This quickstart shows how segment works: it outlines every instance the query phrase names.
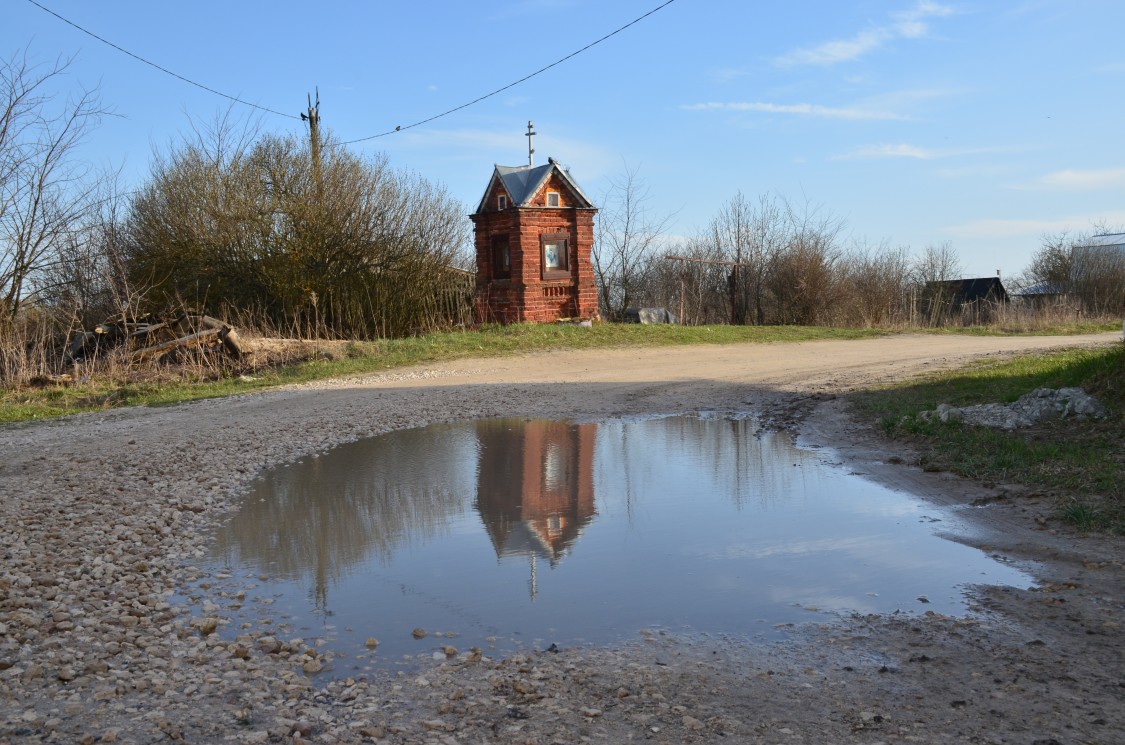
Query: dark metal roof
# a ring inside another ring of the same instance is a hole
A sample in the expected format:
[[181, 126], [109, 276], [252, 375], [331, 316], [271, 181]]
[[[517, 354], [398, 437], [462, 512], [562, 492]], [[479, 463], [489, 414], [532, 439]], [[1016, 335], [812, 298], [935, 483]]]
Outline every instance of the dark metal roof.
[[935, 294], [940, 293], [950, 298], [953, 302], [963, 304], [991, 300], [1008, 301], [1008, 294], [1003, 286], [999, 277], [985, 277], [943, 281], [927, 282], [925, 292]]
[[494, 182], [498, 180], [502, 183], [513, 205], [517, 207], [526, 207], [553, 174], [557, 174], [574, 194], [579, 208], [594, 208], [594, 204], [584, 193], [567, 171], [552, 159], [545, 165], [536, 167], [526, 166], [504, 166], [496, 165], [493, 176], [475, 212], [483, 212], [486, 206], [485, 202]]

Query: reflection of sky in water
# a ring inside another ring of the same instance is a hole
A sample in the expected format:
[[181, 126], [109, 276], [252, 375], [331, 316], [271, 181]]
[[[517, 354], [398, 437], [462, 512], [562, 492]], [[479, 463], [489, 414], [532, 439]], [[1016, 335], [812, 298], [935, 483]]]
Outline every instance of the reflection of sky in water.
[[677, 417], [590, 424], [504, 420], [465, 423], [398, 432], [343, 447], [266, 475], [216, 540], [212, 567], [229, 567], [246, 581], [248, 617], [266, 601], [278, 615], [291, 616], [294, 634], [337, 634], [337, 645], [361, 654], [366, 637], [380, 638], [379, 659], [430, 651], [433, 641], [413, 641], [412, 628], [458, 632], [462, 648], [497, 636], [499, 645], [614, 641], [655, 626], [706, 632], [768, 633], [775, 624], [814, 619], [810, 611], [963, 611], [961, 585], [974, 582], [1026, 584], [1028, 579], [974, 549], [933, 536], [936, 508], [828, 466], [819, 452], [796, 449], [784, 435], [755, 435], [752, 421]]

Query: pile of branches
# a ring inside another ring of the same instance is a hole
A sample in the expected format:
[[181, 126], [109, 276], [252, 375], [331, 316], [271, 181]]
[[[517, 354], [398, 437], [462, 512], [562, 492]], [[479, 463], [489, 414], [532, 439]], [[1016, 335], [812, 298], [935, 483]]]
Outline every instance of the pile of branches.
[[242, 345], [235, 329], [223, 322], [210, 316], [182, 311], [174, 314], [151, 314], [134, 319], [111, 319], [97, 325], [93, 330], [79, 332], [72, 337], [66, 348], [67, 363], [89, 362], [112, 350], [124, 348], [134, 363], [158, 361], [177, 358], [186, 353], [200, 353], [208, 357], [225, 355], [238, 360], [242, 355]]

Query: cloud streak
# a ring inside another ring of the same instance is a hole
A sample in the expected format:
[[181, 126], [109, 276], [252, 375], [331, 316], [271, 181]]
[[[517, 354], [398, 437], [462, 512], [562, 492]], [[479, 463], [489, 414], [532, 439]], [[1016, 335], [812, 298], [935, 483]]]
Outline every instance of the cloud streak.
[[860, 146], [848, 152], [831, 157], [835, 160], [847, 160], [901, 158], [908, 158], [927, 161], [962, 156], [1002, 152], [1011, 152], [1013, 148], [1004, 147], [956, 148], [936, 149], [917, 146], [905, 143], [892, 144], [888, 143], [866, 145]]
[[930, 19], [950, 16], [955, 11], [950, 7], [926, 0], [921, 0], [913, 9], [892, 15], [888, 23], [862, 31], [849, 38], [828, 41], [812, 47], [796, 50], [775, 59], [775, 63], [781, 66], [813, 65], [828, 66], [853, 61], [884, 46], [897, 39], [920, 39], [930, 34]]
[[1085, 215], [1051, 219], [1031, 218], [1023, 219], [980, 219], [948, 227], [949, 232], [962, 238], [1006, 238], [1034, 236], [1071, 230], [1083, 229], [1095, 224], [1102, 223], [1116, 224], [1125, 223], [1125, 210], [1107, 213]]
[[1116, 168], [1112, 169], [1097, 169], [1087, 170], [1067, 169], [1055, 172], [1042, 177], [1040, 184], [1048, 188], [1064, 190], [1090, 190], [1125, 186], [1125, 168]]
[[764, 102], [710, 102], [683, 105], [679, 108], [688, 111], [724, 111], [769, 113], [849, 120], [906, 120], [910, 118], [893, 112], [855, 107], [831, 107], [809, 103], [783, 104]]

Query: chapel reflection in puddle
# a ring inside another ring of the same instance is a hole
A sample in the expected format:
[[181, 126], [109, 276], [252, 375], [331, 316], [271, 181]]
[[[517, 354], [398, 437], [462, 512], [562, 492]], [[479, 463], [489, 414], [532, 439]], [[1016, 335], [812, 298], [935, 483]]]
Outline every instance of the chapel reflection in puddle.
[[[265, 474], [217, 537], [207, 578], [241, 606], [229, 633], [260, 622], [337, 639], [361, 665], [380, 665], [434, 652], [432, 638], [415, 639], [414, 628], [453, 632], [464, 644], [512, 649], [547, 643], [597, 643], [624, 639], [644, 628], [686, 629], [709, 633], [768, 634], [779, 624], [801, 623], [813, 612], [964, 612], [963, 582], [1023, 584], [1024, 576], [965, 546], [935, 537], [929, 517], [937, 508], [854, 477], [829, 462], [830, 455], [796, 448], [786, 435], [760, 431], [751, 419], [706, 415], [580, 423], [514, 420], [455, 422], [396, 432], [353, 443]], [[370, 637], [381, 640], [374, 651], [365, 643]]]
[[554, 421], [489, 420], [477, 422], [476, 429], [479, 451], [475, 505], [499, 559], [516, 556], [528, 556], [531, 573], [529, 585], [532, 600], [538, 594], [537, 559], [544, 559], [554, 567], [573, 546], [583, 529], [595, 515], [593, 464], [597, 425]]
[[533, 599], [536, 592], [536, 563], [543, 559], [554, 567], [569, 550], [595, 514], [593, 466], [597, 425], [554, 421], [511, 419], [437, 426], [444, 430], [438, 437], [432, 429], [407, 430], [346, 445], [308, 461], [272, 471], [260, 480], [236, 517], [218, 531], [213, 556], [229, 564], [251, 565], [258, 574], [276, 579], [307, 582], [316, 607], [327, 612], [329, 590], [348, 573], [372, 561], [390, 567], [402, 552], [448, 539], [451, 524], [464, 518], [472, 504], [483, 524], [498, 559], [526, 556], [531, 563]]

